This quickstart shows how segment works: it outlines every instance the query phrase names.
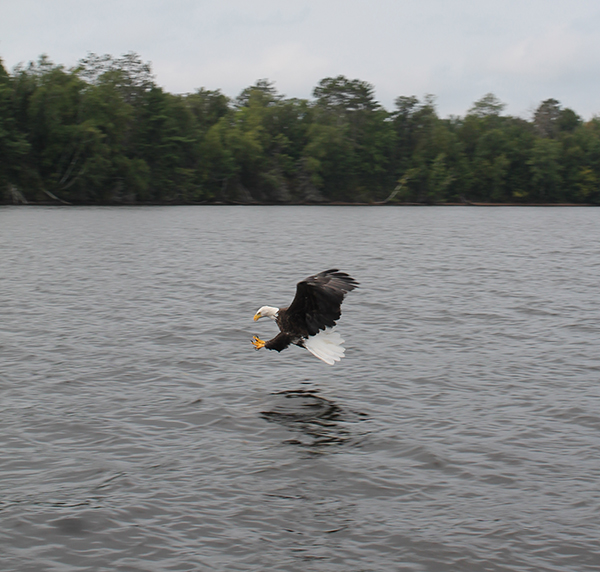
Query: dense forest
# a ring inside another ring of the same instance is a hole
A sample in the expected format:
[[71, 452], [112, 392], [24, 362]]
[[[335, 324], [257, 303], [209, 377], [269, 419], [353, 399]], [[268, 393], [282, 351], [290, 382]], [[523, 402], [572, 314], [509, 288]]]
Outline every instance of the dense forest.
[[418, 203], [431, 204], [476, 202], [509, 203], [600, 203], [600, 117], [586, 121], [552, 98], [541, 102], [530, 120], [502, 114], [505, 106], [491, 93], [474, 103], [464, 117], [439, 118], [433, 97], [398, 96], [393, 111], [386, 110], [375, 100], [373, 85], [341, 76], [322, 79], [314, 89], [312, 100], [285, 98], [268, 80], [259, 80], [232, 100], [219, 91], [200, 89], [188, 95], [172, 95], [157, 85], [150, 66], [132, 52], [119, 58], [90, 54], [70, 70], [42, 56], [37, 62], [7, 72], [0, 59], [0, 202], [48, 202], [78, 204], [307, 203], [337, 202], [358, 203]]

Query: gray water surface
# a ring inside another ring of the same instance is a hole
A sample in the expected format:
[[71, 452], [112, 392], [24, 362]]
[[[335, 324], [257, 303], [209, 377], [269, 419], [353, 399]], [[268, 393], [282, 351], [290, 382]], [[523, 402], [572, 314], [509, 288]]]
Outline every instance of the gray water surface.
[[[600, 210], [577, 208], [471, 208], [215, 207], [87, 208], [4, 207], [0, 209], [0, 554], [2, 572], [157, 571], [577, 571], [598, 570], [600, 554]], [[255, 310], [265, 304], [284, 306], [292, 300], [297, 280], [334, 266], [350, 273], [362, 286], [347, 297], [338, 329], [346, 341], [346, 358], [331, 368], [296, 346], [279, 354], [251, 348], [250, 336], [272, 337], [277, 329], [270, 321], [251, 322]]]

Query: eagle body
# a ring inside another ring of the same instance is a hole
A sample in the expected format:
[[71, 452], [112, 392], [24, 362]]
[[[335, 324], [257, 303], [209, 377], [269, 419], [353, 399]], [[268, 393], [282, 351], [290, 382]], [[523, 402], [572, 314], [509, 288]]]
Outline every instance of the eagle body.
[[263, 347], [280, 352], [293, 344], [307, 349], [315, 356], [332, 365], [344, 356], [343, 339], [333, 329], [341, 315], [341, 304], [346, 294], [357, 287], [358, 283], [349, 275], [336, 269], [330, 269], [305, 279], [297, 284], [296, 295], [289, 307], [281, 309], [265, 305], [259, 309], [254, 317], [255, 321], [263, 317], [269, 317], [275, 321], [281, 332], [271, 340], [263, 341], [255, 336], [252, 343], [258, 349]]

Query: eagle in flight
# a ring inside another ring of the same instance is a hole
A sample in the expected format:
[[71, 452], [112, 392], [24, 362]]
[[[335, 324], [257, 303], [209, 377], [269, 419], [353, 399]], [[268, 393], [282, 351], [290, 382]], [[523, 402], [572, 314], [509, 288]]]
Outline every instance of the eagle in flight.
[[333, 329], [341, 315], [341, 304], [346, 294], [358, 287], [358, 283], [349, 275], [336, 269], [331, 269], [309, 277], [298, 283], [295, 297], [289, 307], [280, 309], [272, 306], [263, 306], [255, 313], [254, 322], [264, 317], [269, 317], [277, 323], [280, 333], [271, 340], [265, 341], [254, 335], [252, 343], [257, 350], [263, 347], [280, 352], [292, 344], [303, 347], [327, 364], [332, 365], [343, 357], [345, 350], [341, 345], [344, 341], [338, 333]]

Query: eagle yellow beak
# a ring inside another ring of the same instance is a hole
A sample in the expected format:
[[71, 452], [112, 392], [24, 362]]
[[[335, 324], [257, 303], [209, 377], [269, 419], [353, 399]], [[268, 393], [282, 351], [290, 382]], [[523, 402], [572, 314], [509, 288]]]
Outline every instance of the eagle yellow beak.
[[262, 317], [260, 313], [256, 313], [254, 316], [253, 320], [256, 321]]

